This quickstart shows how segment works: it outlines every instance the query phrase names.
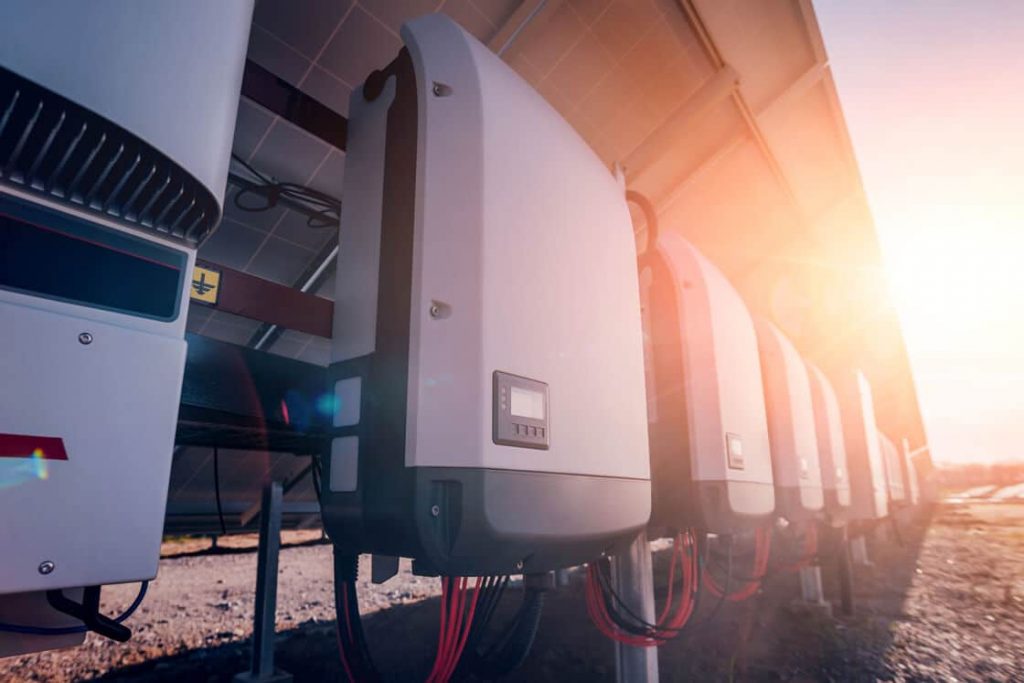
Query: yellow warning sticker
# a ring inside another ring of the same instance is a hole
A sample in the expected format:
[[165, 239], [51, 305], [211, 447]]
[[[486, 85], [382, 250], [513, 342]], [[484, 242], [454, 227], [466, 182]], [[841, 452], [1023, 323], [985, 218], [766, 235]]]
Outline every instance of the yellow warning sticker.
[[195, 266], [191, 285], [190, 296], [191, 300], [215, 305], [218, 301], [219, 295], [219, 288], [221, 273], [218, 271], [206, 268]]

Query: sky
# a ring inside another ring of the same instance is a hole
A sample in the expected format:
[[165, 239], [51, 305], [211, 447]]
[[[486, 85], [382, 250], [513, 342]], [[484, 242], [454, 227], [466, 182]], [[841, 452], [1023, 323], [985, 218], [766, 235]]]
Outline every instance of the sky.
[[1024, 0], [813, 0], [875, 222], [892, 293], [905, 336], [933, 458], [940, 462], [975, 462], [1024, 460]]

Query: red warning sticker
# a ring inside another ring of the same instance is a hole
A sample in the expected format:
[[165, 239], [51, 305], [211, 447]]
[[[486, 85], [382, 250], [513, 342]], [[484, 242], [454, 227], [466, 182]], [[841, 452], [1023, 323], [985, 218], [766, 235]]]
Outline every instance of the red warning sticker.
[[32, 458], [46, 460], [68, 460], [63, 440], [58, 437], [52, 437], [28, 435], [6, 434], [0, 433], [0, 458]]

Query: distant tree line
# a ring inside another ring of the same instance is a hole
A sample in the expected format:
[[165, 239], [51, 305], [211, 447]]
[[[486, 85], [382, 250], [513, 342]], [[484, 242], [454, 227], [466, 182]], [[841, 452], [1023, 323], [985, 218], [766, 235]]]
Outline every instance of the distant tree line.
[[1013, 463], [979, 464], [941, 464], [936, 466], [934, 475], [940, 487], [950, 490], [960, 489], [978, 486], [993, 485], [1001, 487], [1024, 483], [1024, 461]]

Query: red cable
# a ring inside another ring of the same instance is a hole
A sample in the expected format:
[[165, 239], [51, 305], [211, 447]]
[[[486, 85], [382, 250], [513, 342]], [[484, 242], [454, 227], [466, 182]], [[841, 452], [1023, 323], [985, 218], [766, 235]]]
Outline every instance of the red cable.
[[596, 567], [588, 565], [587, 596], [588, 612], [595, 624], [602, 633], [611, 640], [636, 647], [650, 647], [659, 645], [660, 641], [648, 637], [624, 633], [615, 625], [607, 611], [607, 607], [601, 594], [601, 589], [596, 574]]
[[664, 607], [657, 620], [656, 625], [661, 626], [665, 620], [671, 607], [673, 598], [676, 564], [680, 557], [679, 551], [681, 547], [682, 534], [678, 534], [674, 540], [673, 551], [670, 562], [668, 577], [668, 590]]
[[[338, 642], [339, 655], [343, 666], [350, 681], [355, 683], [356, 679], [353, 675], [351, 668], [347, 660], [346, 651], [343, 645], [340, 630], [340, 621], [336, 621], [336, 635]], [[351, 642], [352, 636], [351, 626], [349, 616], [347, 591], [348, 585], [346, 581], [341, 584], [343, 609], [345, 617], [346, 631]]]
[[692, 540], [691, 531], [687, 529], [686, 536], [680, 535], [680, 552], [682, 567], [682, 583], [684, 590], [680, 600], [678, 611], [674, 618], [668, 622], [667, 627], [672, 630], [679, 630], [684, 626], [692, 615], [694, 607], [696, 569], [695, 565], [696, 553], [690, 553], [687, 557], [687, 552], [692, 546]]
[[438, 636], [438, 645], [433, 666], [426, 680], [432, 681], [439, 668], [443, 657], [444, 645], [447, 635], [447, 616], [449, 596], [449, 577], [441, 577], [441, 588], [442, 586], [441, 599], [440, 622]]
[[449, 637], [446, 644], [446, 652], [444, 661], [438, 675], [438, 682], [445, 680], [445, 674], [450, 666], [455, 647], [457, 646], [458, 639], [464, 624], [464, 613], [466, 593], [466, 588], [469, 580], [465, 577], [459, 577], [455, 597], [455, 606], [454, 617], [450, 624], [449, 632]]
[[[474, 617], [479, 595], [480, 581], [478, 577], [476, 588], [473, 592], [472, 598], [469, 602], [468, 611], [465, 616], [465, 621], [461, 637], [458, 642], [458, 646], [452, 654], [447, 670], [445, 670], [441, 681], [447, 681], [453, 675], [463, 652], [469, 635]], [[469, 580], [466, 578], [464, 597], [469, 591]]]
[[[669, 573], [670, 584], [666, 603], [655, 625], [665, 631], [679, 631], [692, 615], [697, 587], [696, 578], [699, 572], [697, 553], [688, 553], [694, 542], [694, 532], [689, 529], [677, 535], [675, 540]], [[672, 636], [662, 635], [643, 636], [624, 632], [611, 618], [595, 565], [588, 565], [585, 595], [588, 614], [594, 624], [603, 635], [614, 641], [637, 647], [654, 647], [665, 643]], [[674, 612], [672, 602], [674, 596], [675, 568], [678, 563], [682, 574], [682, 588], [679, 603]]]
[[355, 683], [355, 679], [352, 673], [346, 658], [341, 636], [340, 626], [340, 622], [336, 621], [336, 627], [335, 631], [340, 660], [349, 681]]
[[[743, 584], [740, 588], [724, 596], [724, 599], [734, 602], [743, 601], [754, 595], [759, 588], [766, 573], [768, 560], [770, 556], [770, 531], [759, 527], [755, 533], [755, 554], [752, 569], [753, 579]], [[723, 597], [724, 589], [710, 573], [705, 573], [704, 577], [706, 589], [716, 597]]]

